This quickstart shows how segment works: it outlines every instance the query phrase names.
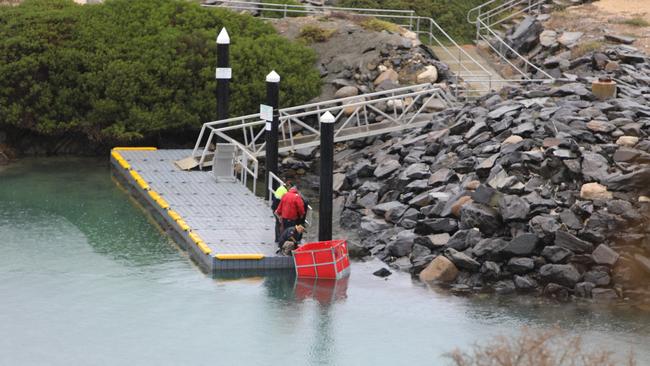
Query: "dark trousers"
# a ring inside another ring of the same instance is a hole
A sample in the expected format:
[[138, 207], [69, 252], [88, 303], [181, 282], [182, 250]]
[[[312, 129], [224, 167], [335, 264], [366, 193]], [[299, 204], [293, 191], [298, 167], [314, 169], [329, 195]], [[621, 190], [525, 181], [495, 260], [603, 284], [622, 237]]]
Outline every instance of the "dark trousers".
[[276, 216], [275, 221], [275, 243], [278, 243], [278, 241], [283, 231], [282, 230], [282, 224], [281, 219]]
[[[296, 225], [296, 220], [282, 219], [282, 222], [280, 226], [280, 233], [283, 233], [286, 229]], [[281, 234], [276, 237], [276, 241], [278, 240]], [[277, 243], [281, 246], [285, 243]]]

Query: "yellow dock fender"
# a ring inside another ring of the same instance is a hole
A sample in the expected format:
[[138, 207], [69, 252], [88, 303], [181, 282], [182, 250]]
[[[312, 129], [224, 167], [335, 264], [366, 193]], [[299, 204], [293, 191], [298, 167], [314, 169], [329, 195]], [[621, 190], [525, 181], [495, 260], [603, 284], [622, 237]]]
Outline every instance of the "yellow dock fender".
[[126, 151], [136, 151], [140, 150], [145, 151], [154, 151], [158, 149], [155, 147], [115, 147], [111, 150], [117, 151], [121, 150]]
[[148, 193], [153, 200], [162, 208], [166, 210], [170, 207], [169, 203], [165, 200], [156, 192], [152, 190], [149, 190]]
[[264, 255], [259, 253], [252, 253], [250, 254], [216, 254], [215, 257], [216, 258], [220, 260], [260, 260], [264, 258]]

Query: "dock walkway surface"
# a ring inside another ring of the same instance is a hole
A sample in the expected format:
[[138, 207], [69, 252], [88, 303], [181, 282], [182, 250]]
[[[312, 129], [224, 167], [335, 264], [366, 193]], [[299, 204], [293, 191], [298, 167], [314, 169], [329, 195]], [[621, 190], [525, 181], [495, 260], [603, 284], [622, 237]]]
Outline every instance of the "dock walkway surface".
[[229, 270], [294, 268], [293, 258], [276, 254], [277, 247], [274, 241], [274, 220], [270, 207], [259, 197], [239, 182], [216, 182], [212, 171], [185, 171], [178, 168], [173, 162], [191, 155], [192, 150], [159, 150], [152, 148], [115, 148], [111, 154], [111, 162], [116, 174], [139, 200], [150, 204], [159, 215], [154, 215], [164, 228], [173, 230], [172, 235], [205, 270], [215, 272]]

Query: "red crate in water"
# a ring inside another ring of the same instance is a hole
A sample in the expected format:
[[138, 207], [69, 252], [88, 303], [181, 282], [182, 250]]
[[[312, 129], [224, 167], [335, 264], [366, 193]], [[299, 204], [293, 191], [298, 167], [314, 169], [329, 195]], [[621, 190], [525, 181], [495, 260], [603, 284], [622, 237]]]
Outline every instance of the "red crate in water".
[[309, 243], [302, 245], [293, 252], [293, 256], [296, 269], [297, 277], [308, 278], [316, 278], [339, 279], [349, 274], [349, 259], [348, 255], [347, 244], [345, 240], [333, 240], [328, 241]]

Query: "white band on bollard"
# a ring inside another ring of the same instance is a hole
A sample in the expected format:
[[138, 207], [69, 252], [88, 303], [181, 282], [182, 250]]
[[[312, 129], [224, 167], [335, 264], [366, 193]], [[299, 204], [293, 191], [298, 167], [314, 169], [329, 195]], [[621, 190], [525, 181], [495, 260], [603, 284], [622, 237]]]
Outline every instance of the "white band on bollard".
[[231, 68], [216, 68], [216, 79], [231, 79]]
[[271, 130], [271, 126], [272, 126], [271, 122], [268, 122], [268, 120], [265, 124], [265, 130], [269, 131]]

